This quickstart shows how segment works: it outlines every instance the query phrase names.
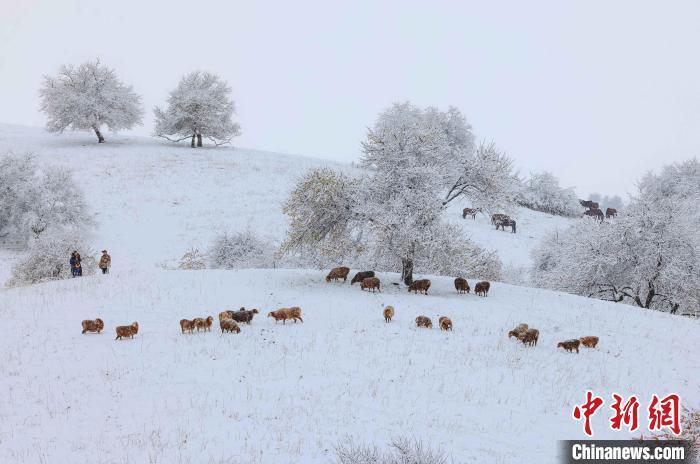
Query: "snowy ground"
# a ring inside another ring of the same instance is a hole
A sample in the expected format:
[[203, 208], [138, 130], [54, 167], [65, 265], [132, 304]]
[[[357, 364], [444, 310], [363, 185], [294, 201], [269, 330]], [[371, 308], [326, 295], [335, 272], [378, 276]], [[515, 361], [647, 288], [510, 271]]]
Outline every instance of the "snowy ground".
[[[653, 393], [679, 392], [687, 405], [698, 405], [700, 392], [696, 374], [700, 364], [694, 351], [700, 340], [698, 323], [684, 318], [552, 292], [495, 284], [488, 298], [455, 294], [449, 278], [434, 278], [430, 296], [409, 294], [389, 284], [397, 275], [380, 275], [385, 284], [383, 294], [362, 293], [357, 285], [324, 283], [322, 272], [278, 270], [234, 271], [161, 271], [154, 273], [115, 273], [10, 290], [1, 293], [3, 324], [0, 329], [4, 401], [0, 402], [0, 462], [196, 463], [250, 463], [329, 462], [334, 444], [345, 436], [381, 444], [398, 435], [416, 436], [449, 452], [457, 462], [534, 462], [556, 462], [556, 439], [583, 437], [582, 426], [570, 418], [572, 405], [582, 402], [586, 388], [606, 397], [614, 391], [646, 398]], [[261, 314], [237, 336], [213, 332], [181, 335], [177, 321], [242, 306], [260, 308]], [[556, 341], [591, 334], [602, 337], [599, 348], [575, 355], [556, 349]], [[529, 349], [505, 335], [518, 322], [527, 322], [541, 330], [539, 346]], [[291, 305], [301, 305], [305, 324], [277, 324], [264, 316], [268, 310]], [[420, 314], [452, 317], [454, 333], [414, 328], [413, 319]], [[114, 341], [114, 326], [138, 321], [142, 331], [132, 340]], [[80, 335], [80, 320], [99, 316], [106, 322], [105, 334]], [[619, 438], [627, 435], [608, 430], [605, 410], [593, 422], [597, 438]], [[396, 306], [395, 321], [385, 325], [380, 312], [385, 304]]]
[[[697, 321], [574, 296], [495, 283], [488, 298], [455, 294], [451, 279], [434, 277], [430, 296], [412, 295], [390, 284], [398, 277], [383, 273], [384, 292], [371, 295], [347, 284], [324, 284], [322, 272], [294, 270], [165, 271], [158, 264], [176, 259], [190, 246], [205, 247], [217, 231], [251, 229], [274, 241], [283, 238], [286, 221], [279, 207], [298, 177], [310, 168], [324, 165], [351, 170], [350, 166], [303, 157], [227, 148], [194, 150], [144, 138], [112, 137], [102, 146], [83, 133], [52, 137], [38, 129], [0, 125], [0, 152], [33, 152], [42, 164], [72, 167], [98, 222], [94, 246], [111, 250], [114, 273], [14, 289], [0, 289], [0, 366], [0, 462], [201, 463], [329, 463], [335, 443], [347, 436], [381, 445], [397, 435], [415, 436], [448, 452], [456, 462], [556, 462], [556, 439], [583, 437], [582, 426], [570, 418], [572, 405], [582, 402], [587, 388], [607, 398], [614, 391], [646, 399], [653, 393], [679, 392], [687, 406], [700, 407], [697, 349], [700, 338]], [[497, 250], [506, 264], [527, 266], [531, 249], [548, 229], [564, 227], [569, 220], [523, 210], [516, 211], [518, 234], [496, 232], [485, 216], [462, 221], [458, 204], [445, 213], [480, 245]], [[207, 333], [181, 335], [179, 319], [210, 315], [242, 306], [260, 308], [261, 314], [238, 335]], [[556, 341], [585, 335], [600, 335], [601, 347], [574, 355], [555, 349]], [[541, 330], [539, 347], [529, 349], [506, 337], [506, 331], [523, 321]], [[305, 324], [280, 325], [264, 317], [267, 311], [290, 305], [302, 306]], [[456, 329], [451, 333], [414, 328], [414, 317], [450, 315]], [[134, 340], [114, 341], [114, 326], [139, 321], [141, 330]], [[106, 322], [105, 334], [80, 335], [80, 320], [99, 316]], [[593, 421], [597, 439], [626, 437], [608, 429], [606, 410]], [[0, 252], [0, 278], [4, 281], [17, 252]], [[385, 324], [380, 313], [385, 304], [395, 305], [398, 314], [392, 324]]]

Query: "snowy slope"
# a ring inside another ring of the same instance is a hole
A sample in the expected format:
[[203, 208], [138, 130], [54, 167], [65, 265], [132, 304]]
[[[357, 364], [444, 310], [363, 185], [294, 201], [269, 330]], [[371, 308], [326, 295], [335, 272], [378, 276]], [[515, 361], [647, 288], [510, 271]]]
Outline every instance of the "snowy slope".
[[[98, 250], [105, 248], [111, 252], [115, 268], [143, 268], [178, 259], [188, 247], [205, 248], [218, 231], [251, 229], [269, 239], [279, 241], [284, 238], [287, 221], [280, 208], [298, 178], [311, 168], [325, 166], [357, 172], [351, 166], [318, 159], [229, 147], [192, 149], [186, 144], [175, 145], [152, 138], [121, 136], [110, 136], [106, 144], [98, 145], [88, 133], [69, 133], [59, 136], [48, 134], [41, 129], [0, 124], [0, 152], [33, 153], [44, 166], [66, 166], [74, 171], [98, 223], [95, 244]], [[565, 226], [569, 220], [519, 208], [513, 215], [518, 221], [518, 235], [496, 232], [485, 215], [477, 216], [476, 221], [461, 219], [461, 209], [467, 205], [459, 203], [452, 206], [446, 213], [450, 220], [457, 222], [474, 241], [484, 247], [497, 250], [506, 264], [525, 266], [530, 262], [529, 252], [547, 230]], [[7, 276], [0, 270], [0, 278]]]
[[[494, 284], [488, 298], [455, 294], [450, 278], [434, 278], [430, 296], [412, 295], [389, 284], [398, 276], [382, 274], [383, 293], [366, 293], [348, 283], [325, 284], [319, 271], [256, 270], [124, 272], [2, 291], [0, 373], [4, 393], [0, 408], [0, 462], [201, 463], [330, 463], [333, 445], [346, 436], [382, 445], [397, 435], [415, 436], [450, 453], [455, 462], [556, 463], [556, 439], [583, 438], [582, 426], [571, 419], [571, 407], [582, 402], [587, 388], [608, 399], [612, 391], [647, 398], [653, 393], [680, 392], [685, 405], [697, 407], [700, 401], [695, 350], [700, 340], [698, 321], [553, 292]], [[210, 315], [241, 306], [260, 308], [261, 314], [238, 335], [221, 334], [216, 328], [210, 333], [180, 334], [179, 319]], [[591, 334], [601, 336], [600, 347], [575, 355], [556, 349], [556, 341]], [[539, 345], [529, 349], [505, 335], [518, 322], [527, 322], [541, 330]], [[302, 306], [304, 323], [281, 325], [264, 316], [268, 310], [291, 305]], [[452, 317], [454, 333], [414, 328], [413, 319], [420, 314]], [[624, 438], [627, 434], [609, 431], [607, 410], [596, 415], [593, 426], [597, 438]], [[142, 331], [132, 340], [114, 341], [114, 326], [138, 320]], [[106, 323], [104, 334], [80, 335], [80, 320], [100, 316]], [[380, 312], [385, 304], [396, 306], [394, 322], [385, 325]]]

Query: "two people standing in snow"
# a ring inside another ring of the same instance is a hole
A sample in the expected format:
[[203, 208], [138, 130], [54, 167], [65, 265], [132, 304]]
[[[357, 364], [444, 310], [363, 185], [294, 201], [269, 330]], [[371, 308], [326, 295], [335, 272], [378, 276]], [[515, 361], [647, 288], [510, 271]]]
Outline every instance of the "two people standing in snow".
[[107, 274], [109, 271], [110, 266], [111, 268], [111, 257], [107, 252], [107, 250], [102, 250], [102, 255], [99, 262], [99, 267], [102, 271], [103, 274]]
[[[78, 277], [82, 276], [82, 271], [81, 256], [77, 251], [73, 251], [69, 260], [71, 268], [71, 273], [73, 277]], [[111, 256], [107, 252], [107, 250], [102, 250], [102, 255], [99, 261], [98, 267], [101, 269], [103, 274], [107, 274], [111, 265]]]
[[81, 257], [77, 251], [73, 251], [69, 260], [71, 268], [71, 273], [73, 277], [77, 277], [82, 276]]

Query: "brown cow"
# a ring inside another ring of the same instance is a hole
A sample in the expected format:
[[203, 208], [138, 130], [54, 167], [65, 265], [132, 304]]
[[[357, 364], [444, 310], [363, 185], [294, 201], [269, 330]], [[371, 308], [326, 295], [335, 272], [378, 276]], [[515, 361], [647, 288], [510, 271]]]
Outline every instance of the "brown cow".
[[486, 297], [489, 291], [490, 287], [490, 283], [486, 281], [484, 281], [476, 283], [475, 288], [475, 294], [477, 295]]
[[337, 267], [332, 269], [326, 277], [326, 282], [329, 283], [332, 281], [337, 281], [342, 278], [345, 283], [350, 270], [348, 267]]
[[380, 281], [378, 278], [374, 277], [370, 277], [363, 279], [363, 280], [361, 284], [361, 290], [367, 289], [370, 290], [375, 291], [375, 289], [381, 292], [380, 287]]
[[431, 281], [428, 279], [421, 279], [412, 282], [408, 288], [408, 292], [414, 291], [416, 294], [423, 293], [427, 295], [428, 290], [431, 285]]
[[458, 292], [459, 293], [464, 293], [468, 294], [470, 291], [470, 287], [467, 280], [461, 277], [459, 277], [454, 280], [454, 284], [455, 288]]

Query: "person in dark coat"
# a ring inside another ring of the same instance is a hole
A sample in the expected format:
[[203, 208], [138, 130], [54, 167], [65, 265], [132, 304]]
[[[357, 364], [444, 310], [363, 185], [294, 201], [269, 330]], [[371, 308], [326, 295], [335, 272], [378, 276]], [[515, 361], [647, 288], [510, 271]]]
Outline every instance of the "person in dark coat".
[[73, 277], [77, 277], [82, 276], [81, 257], [77, 251], [73, 251], [71, 255], [70, 261], [71, 271]]

